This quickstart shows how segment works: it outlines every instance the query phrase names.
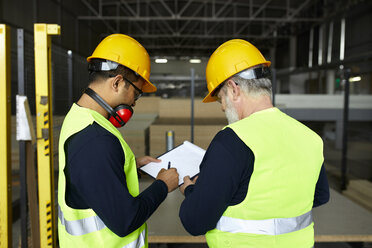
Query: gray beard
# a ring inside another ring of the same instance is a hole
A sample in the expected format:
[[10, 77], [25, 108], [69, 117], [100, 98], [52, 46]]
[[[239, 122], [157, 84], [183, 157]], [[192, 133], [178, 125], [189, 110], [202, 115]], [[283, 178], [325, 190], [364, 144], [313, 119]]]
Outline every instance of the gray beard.
[[226, 105], [225, 114], [229, 124], [231, 124], [239, 120], [238, 114], [236, 110], [233, 106], [228, 96], [226, 94], [225, 99]]

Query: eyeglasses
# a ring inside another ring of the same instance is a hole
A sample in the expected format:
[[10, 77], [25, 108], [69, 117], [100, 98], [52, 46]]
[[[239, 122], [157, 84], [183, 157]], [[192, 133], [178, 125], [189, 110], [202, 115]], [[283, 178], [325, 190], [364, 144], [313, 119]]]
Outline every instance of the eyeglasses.
[[220, 84], [214, 91], [212, 95], [212, 96], [216, 98], [217, 101], [221, 103], [221, 98], [218, 96], [219, 92], [224, 85], [226, 83], [224, 82]]
[[128, 79], [123, 76], [123, 79], [134, 87], [135, 90], [137, 91], [135, 97], [135, 101], [136, 101], [143, 95], [143, 91], [136, 86]]
[[[216, 87], [216, 88], [212, 94], [213, 98], [214, 96], [216, 100], [220, 103], [221, 103], [221, 99], [218, 95], [221, 89], [230, 78], [226, 80]], [[238, 85], [239, 85], [239, 84], [234, 81], [235, 84]]]

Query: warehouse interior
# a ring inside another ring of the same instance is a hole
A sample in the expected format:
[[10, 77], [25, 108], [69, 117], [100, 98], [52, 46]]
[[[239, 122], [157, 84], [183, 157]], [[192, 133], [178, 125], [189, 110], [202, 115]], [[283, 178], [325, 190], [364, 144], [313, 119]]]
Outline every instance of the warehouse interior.
[[[33, 211], [30, 202], [23, 205], [21, 188], [32, 183], [28, 177], [26, 185], [22, 180], [22, 154], [17, 136], [17, 95], [26, 95], [35, 129], [37, 107], [35, 81], [35, 43], [34, 24], [55, 24], [60, 26], [60, 34], [51, 36], [51, 95], [50, 100], [53, 116], [53, 145], [50, 149], [53, 156], [54, 193], [57, 193], [58, 167], [58, 145], [59, 133], [64, 118], [73, 103], [79, 99], [88, 82], [87, 58], [101, 40], [110, 34], [121, 33], [133, 37], [145, 47], [151, 57], [151, 72], [150, 79], [158, 89], [156, 93], [145, 93], [134, 108], [134, 115], [130, 122], [119, 130], [137, 157], [148, 155], [156, 157], [164, 153], [167, 148], [166, 132], [172, 130], [174, 134], [174, 147], [188, 139], [205, 150], [219, 130], [228, 124], [218, 103], [201, 103], [203, 97], [208, 93], [205, 70], [209, 57], [218, 46], [230, 39], [244, 39], [255, 45], [271, 63], [271, 79], [273, 83], [273, 102], [279, 109], [310, 127], [323, 139], [325, 166], [331, 189], [331, 202], [320, 208], [315, 220], [320, 223], [315, 228], [315, 247], [372, 247], [372, 4], [369, 0], [121, 0], [0, 0], [0, 24], [5, 24], [9, 29], [10, 44], [8, 48], [10, 56], [9, 72], [10, 84], [9, 106], [11, 110], [10, 161], [11, 203], [12, 213], [8, 218], [12, 230], [11, 241], [6, 247], [33, 247], [31, 216], [40, 213]], [[183, 196], [176, 190], [169, 195], [156, 214], [149, 219], [149, 247], [207, 247], [204, 237], [193, 237], [183, 230], [178, 217], [178, 209]], [[145, 181], [140, 187], [145, 187], [152, 179], [142, 174]], [[37, 169], [37, 161], [33, 166]]]

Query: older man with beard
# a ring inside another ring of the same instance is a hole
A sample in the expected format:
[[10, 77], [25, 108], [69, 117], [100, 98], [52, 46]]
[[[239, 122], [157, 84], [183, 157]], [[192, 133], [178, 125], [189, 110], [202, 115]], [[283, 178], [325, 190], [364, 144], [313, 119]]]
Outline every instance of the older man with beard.
[[323, 164], [323, 144], [321, 138], [313, 131], [273, 106], [271, 100], [271, 82], [267, 75], [270, 62], [265, 59], [258, 49], [245, 40], [230, 40], [221, 45], [212, 55], [207, 65], [206, 74], [209, 94], [204, 98], [203, 102], [219, 101], [228, 120], [229, 124], [214, 137], [200, 165], [200, 176], [191, 181], [189, 177], [184, 177], [184, 183], [179, 190], [186, 196], [180, 208], [180, 218], [186, 230], [193, 235], [206, 235], [207, 242], [210, 247], [304, 247], [308, 248], [314, 246], [314, 232], [311, 209], [329, 201], [329, 187]]

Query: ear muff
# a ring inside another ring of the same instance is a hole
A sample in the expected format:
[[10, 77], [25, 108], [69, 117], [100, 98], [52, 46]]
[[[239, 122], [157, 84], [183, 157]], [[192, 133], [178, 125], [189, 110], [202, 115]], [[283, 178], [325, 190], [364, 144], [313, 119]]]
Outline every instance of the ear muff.
[[129, 121], [132, 116], [134, 111], [133, 110], [129, 105], [122, 104], [118, 106], [114, 109], [101, 98], [96, 92], [89, 88], [88, 88], [83, 92], [88, 95], [94, 100], [109, 113], [109, 120], [114, 126], [118, 128], [123, 126]]
[[[109, 121], [116, 127], [121, 127], [123, 126], [129, 121], [133, 114], [133, 110], [130, 106], [122, 104], [114, 108], [115, 118], [113, 114], [109, 117]], [[122, 122], [118, 122], [118, 118], [116, 117], [119, 117]], [[124, 123], [124, 124], [121, 123], [125, 122]]]

